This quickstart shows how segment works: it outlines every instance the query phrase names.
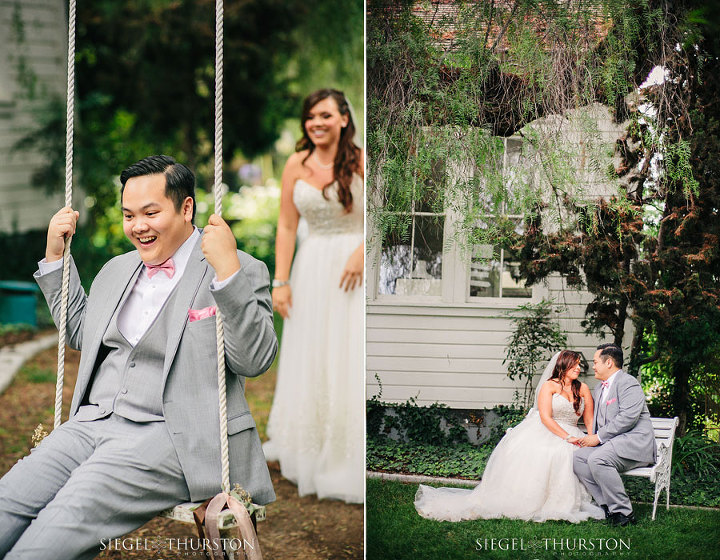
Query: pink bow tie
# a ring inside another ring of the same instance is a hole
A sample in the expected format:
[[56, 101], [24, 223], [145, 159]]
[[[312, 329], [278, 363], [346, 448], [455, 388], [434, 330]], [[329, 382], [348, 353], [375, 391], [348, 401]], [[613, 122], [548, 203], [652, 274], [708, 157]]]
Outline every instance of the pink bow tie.
[[159, 265], [152, 265], [146, 264], [148, 277], [151, 278], [160, 271], [162, 271], [170, 278], [174, 277], [175, 271], [175, 267], [173, 259], [169, 258], [164, 262]]
[[601, 384], [603, 388], [605, 388], [609, 387], [609, 382], [607, 381], [602, 381]]

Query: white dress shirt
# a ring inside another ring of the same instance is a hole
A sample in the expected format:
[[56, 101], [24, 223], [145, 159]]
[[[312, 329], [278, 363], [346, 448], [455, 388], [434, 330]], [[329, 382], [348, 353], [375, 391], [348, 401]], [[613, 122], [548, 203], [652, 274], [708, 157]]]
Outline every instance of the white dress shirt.
[[[119, 330], [132, 346], [136, 345], [154, 321], [173, 290], [180, 280], [186, 268], [189, 258], [200, 235], [198, 228], [194, 227], [193, 232], [184, 243], [180, 246], [172, 257], [175, 268], [175, 274], [170, 279], [164, 271], [159, 271], [150, 278], [147, 273], [148, 269], [144, 265], [122, 308], [119, 312], [117, 320]], [[63, 259], [49, 263], [44, 259], [38, 263], [40, 276], [62, 268]], [[219, 283], [216, 276], [211, 285], [211, 289], [219, 289], [226, 285], [235, 275]]]

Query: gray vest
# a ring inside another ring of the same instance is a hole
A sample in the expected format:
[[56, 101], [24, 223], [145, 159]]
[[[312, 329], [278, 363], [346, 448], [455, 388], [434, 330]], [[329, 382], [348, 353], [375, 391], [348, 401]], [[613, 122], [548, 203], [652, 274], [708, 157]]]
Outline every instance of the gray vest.
[[134, 347], [127, 340], [118, 329], [117, 317], [125, 302], [125, 297], [117, 308], [102, 339], [102, 344], [90, 389], [84, 402], [74, 418], [81, 421], [98, 419], [114, 413], [127, 419], [137, 422], [164, 421], [162, 409], [163, 373], [167, 339], [167, 326], [177, 291], [177, 284], [152, 324]]

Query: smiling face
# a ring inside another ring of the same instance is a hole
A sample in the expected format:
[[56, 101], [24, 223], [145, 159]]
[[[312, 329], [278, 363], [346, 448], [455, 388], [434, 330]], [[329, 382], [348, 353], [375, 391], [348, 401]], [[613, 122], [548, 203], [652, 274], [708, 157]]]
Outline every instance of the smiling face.
[[162, 173], [128, 178], [122, 195], [123, 229], [128, 238], [138, 250], [141, 258], [145, 264], [157, 265], [162, 263], [172, 256], [193, 231], [192, 220], [193, 201], [191, 197], [185, 198], [179, 211], [175, 208], [174, 202], [166, 196], [166, 178]]
[[601, 350], [597, 350], [594, 355], [593, 360], [593, 367], [595, 378], [602, 380], [607, 380], [610, 376], [613, 373], [618, 369], [615, 365], [611, 357], [606, 355], [601, 357]]
[[327, 97], [314, 104], [305, 116], [305, 120], [304, 124], [305, 130], [310, 140], [314, 145], [319, 147], [330, 146], [339, 142], [342, 128], [348, 125], [348, 115], [341, 115], [337, 103], [333, 97]]
[[564, 378], [569, 381], [573, 381], [577, 379], [582, 371], [582, 367], [579, 360], [575, 364], [566, 371]]

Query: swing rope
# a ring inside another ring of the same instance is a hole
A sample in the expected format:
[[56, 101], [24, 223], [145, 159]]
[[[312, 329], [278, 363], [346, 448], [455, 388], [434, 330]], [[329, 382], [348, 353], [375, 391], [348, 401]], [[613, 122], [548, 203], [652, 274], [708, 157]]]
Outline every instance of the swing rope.
[[[215, 83], [215, 124], [214, 181], [215, 213], [222, 217], [222, 146], [223, 124], [223, 51], [224, 43], [223, 30], [224, 8], [222, 0], [216, 0]], [[75, 85], [75, 58], [76, 0], [69, 0], [68, 32], [67, 87], [66, 146], [65, 201], [65, 206], [72, 207]], [[61, 291], [61, 311], [59, 328], [57, 372], [54, 417], [54, 428], [61, 426], [65, 361], [65, 353], [69, 289], [69, 275], [71, 237], [67, 237], [64, 248]], [[216, 320], [218, 378], [222, 479], [221, 483], [222, 491], [226, 493], [230, 492], [229, 471], [229, 458], [227, 424], [227, 410], [224, 338], [222, 315], [218, 310]]]
[[[214, 182], [215, 212], [218, 216], [222, 217], [222, 198], [223, 194], [222, 179], [222, 173], [223, 149], [222, 145], [223, 127], [223, 81], [224, 73], [223, 56], [224, 40], [223, 33], [224, 13], [223, 0], [216, 0], [215, 84], [215, 129], [214, 162]], [[221, 462], [222, 472], [221, 485], [222, 491], [226, 494], [230, 492], [229, 457], [227, 423], [227, 410], [225, 360], [223, 323], [222, 315], [218, 309], [216, 318], [217, 366], [220, 421]]]
[[[68, 22], [67, 90], [66, 143], [65, 202], [65, 206], [72, 207], [73, 156], [74, 118], [75, 39], [76, 9], [76, 0], [70, 0]], [[60, 427], [61, 422], [64, 374], [67, 315], [69, 294], [69, 268], [71, 237], [67, 236], [64, 248], [61, 293], [61, 312], [58, 343], [58, 368], [56, 384], [54, 419], [54, 428]]]

